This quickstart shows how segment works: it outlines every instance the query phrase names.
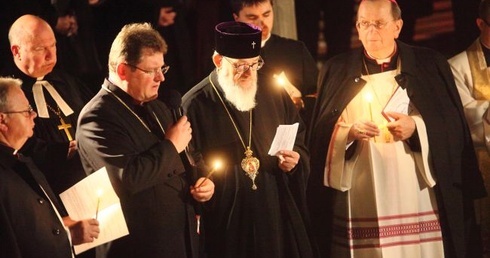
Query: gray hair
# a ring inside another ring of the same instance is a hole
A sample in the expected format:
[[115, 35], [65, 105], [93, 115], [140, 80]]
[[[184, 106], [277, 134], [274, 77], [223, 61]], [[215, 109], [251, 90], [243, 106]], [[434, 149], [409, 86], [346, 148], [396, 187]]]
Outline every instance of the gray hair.
[[12, 88], [16, 87], [20, 88], [22, 84], [22, 80], [8, 77], [0, 77], [0, 111], [4, 111], [8, 108], [9, 104], [8, 95]]

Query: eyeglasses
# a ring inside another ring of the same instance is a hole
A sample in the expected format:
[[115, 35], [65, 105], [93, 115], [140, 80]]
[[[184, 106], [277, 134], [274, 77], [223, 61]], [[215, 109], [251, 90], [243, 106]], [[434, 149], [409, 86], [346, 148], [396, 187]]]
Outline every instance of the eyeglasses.
[[169, 65], [165, 65], [160, 68], [157, 68], [153, 70], [146, 70], [138, 67], [138, 66], [127, 63], [124, 63], [124, 64], [141, 71], [151, 76], [156, 76], [154, 75], [159, 73], [157, 72], [161, 72], [162, 74], [166, 74], [170, 68], [170, 66]]
[[371, 25], [375, 27], [373, 28], [380, 30], [386, 27], [386, 25], [390, 22], [382, 21], [378, 21], [380, 20], [372, 22], [366, 21], [357, 21], [356, 26], [361, 29], [365, 30], [369, 29], [369, 28]]
[[262, 68], [265, 63], [263, 59], [259, 56], [259, 60], [256, 62], [251, 64], [243, 63], [237, 64], [239, 63], [233, 63], [225, 57], [222, 57], [229, 62], [238, 73], [244, 73], [250, 69], [253, 71], [256, 71]]
[[[1, 113], [8, 114], [14, 114], [19, 113], [23, 114], [25, 115], [24, 116], [28, 117], [36, 113], [33, 108], [29, 105], [27, 110], [19, 111], [6, 111]], [[23, 113], [28, 113], [26, 114]]]

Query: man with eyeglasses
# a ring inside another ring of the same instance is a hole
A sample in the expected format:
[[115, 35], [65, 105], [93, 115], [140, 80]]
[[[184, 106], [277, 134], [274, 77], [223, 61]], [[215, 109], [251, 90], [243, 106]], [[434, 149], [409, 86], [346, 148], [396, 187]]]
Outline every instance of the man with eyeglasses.
[[17, 79], [0, 77], [0, 229], [0, 257], [23, 258], [46, 256], [54, 258], [68, 258], [73, 257], [71, 245], [93, 242], [99, 235], [99, 222], [93, 218], [79, 221], [74, 221], [67, 217], [63, 217], [62, 212], [63, 208], [42, 173], [33, 162], [31, 158], [22, 155], [20, 150], [25, 143], [34, 133], [34, 121], [37, 115], [30, 106], [21, 88], [22, 82]]
[[[216, 193], [210, 201], [203, 204], [202, 215], [205, 249], [207, 257], [278, 258], [302, 258], [314, 257], [314, 252], [309, 239], [305, 201], [306, 178], [309, 172], [309, 158], [304, 142], [305, 128], [294, 105], [287, 93], [267, 86], [258, 77], [258, 70], [267, 65], [260, 56], [261, 30], [256, 26], [240, 22], [227, 22], [218, 24], [215, 28], [215, 52], [211, 59], [216, 67], [210, 74], [183, 96], [183, 107], [193, 126], [193, 131], [190, 150], [197, 163], [212, 164], [217, 160], [222, 162], [223, 168], [215, 172], [210, 180], [216, 185]], [[292, 150], [284, 150], [268, 155], [277, 127], [283, 124], [291, 125], [296, 123], [300, 124]]]
[[173, 257], [178, 258], [196, 258], [198, 254], [198, 242], [197, 223], [193, 201], [204, 202], [211, 198], [214, 188], [212, 181], [201, 178], [195, 183], [189, 180], [191, 169], [185, 167], [179, 153], [183, 153], [191, 138], [191, 126], [185, 115], [173, 122], [171, 109], [158, 99], [158, 90], [169, 68], [164, 61], [167, 45], [159, 33], [148, 24], [138, 23], [124, 26], [113, 42], [109, 56], [109, 74], [101, 89], [93, 99], [89, 101], [80, 114], [77, 136], [82, 162], [87, 172], [91, 173], [105, 166], [113, 186], [121, 201], [121, 204], [130, 235], [112, 242], [107, 257], [124, 258], [142, 257], [149, 258]]
[[[490, 102], [490, 6], [490, 0], [482, 0], [479, 6], [478, 18], [476, 20], [476, 24], [480, 32], [480, 36], [464, 51], [449, 59], [449, 63], [451, 67], [464, 110], [479, 161], [479, 166], [484, 178], [487, 189], [490, 189], [490, 114], [489, 110]], [[476, 202], [477, 212], [484, 241], [484, 250], [488, 256], [490, 253], [490, 198], [486, 198]]]
[[33, 136], [25, 145], [22, 150], [25, 156], [31, 156], [45, 174], [51, 186], [56, 194], [60, 194], [86, 176], [80, 161], [77, 151], [75, 135], [78, 115], [83, 106], [93, 95], [81, 81], [58, 68], [54, 68], [57, 62], [56, 39], [52, 29], [46, 21], [34, 15], [23, 15], [12, 24], [9, 32], [10, 48], [15, 66], [1, 73], [4, 75], [11, 76], [22, 80], [24, 93], [38, 115], [35, 119], [36, 125]]
[[260, 71], [258, 75], [264, 78], [264, 83], [278, 89], [284, 87], [300, 112], [301, 116], [308, 126], [315, 98], [316, 86], [318, 75], [318, 69], [315, 61], [303, 42], [278, 36], [272, 33], [274, 16], [273, 8], [274, 0], [232, 0], [230, 4], [235, 22], [236, 21], [253, 24], [261, 29], [262, 33], [260, 42], [261, 46], [261, 50], [260, 54], [266, 64]]
[[356, 26], [363, 47], [335, 57], [326, 62], [319, 76], [319, 93], [308, 138], [312, 164], [307, 195], [313, 227], [323, 257], [360, 257], [364, 258], [387, 257], [415, 258], [420, 257], [456, 257], [460, 258], [481, 257], [481, 245], [475, 221], [473, 201], [486, 194], [470, 135], [456, 87], [448, 64], [444, 56], [430, 49], [411, 46], [397, 40], [403, 24], [400, 8], [395, 0], [362, 0], [359, 5]]

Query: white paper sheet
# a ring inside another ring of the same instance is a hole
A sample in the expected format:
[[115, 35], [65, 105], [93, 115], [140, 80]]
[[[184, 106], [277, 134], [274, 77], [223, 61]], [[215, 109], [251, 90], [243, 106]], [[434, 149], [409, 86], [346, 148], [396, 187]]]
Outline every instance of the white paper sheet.
[[269, 155], [274, 156], [281, 150], [291, 150], [293, 149], [296, 138], [297, 132], [299, 127], [299, 123], [294, 123], [296, 124], [286, 125], [279, 125], [276, 131], [276, 133], [268, 153]]
[[386, 112], [395, 112], [407, 115], [410, 113], [410, 100], [407, 94], [406, 90], [399, 86], [395, 91], [388, 102], [384, 108], [382, 112], [382, 115], [390, 122], [395, 120], [386, 114]]
[[114, 190], [110, 182], [106, 169], [104, 167], [93, 173], [76, 184], [64, 192], [60, 194], [61, 199], [71, 218], [75, 220], [79, 220], [91, 218], [95, 218], [98, 210], [97, 218], [100, 230], [99, 237], [94, 242], [74, 246], [75, 253], [78, 254], [92, 248], [129, 234], [127, 226], [122, 211], [119, 199]]

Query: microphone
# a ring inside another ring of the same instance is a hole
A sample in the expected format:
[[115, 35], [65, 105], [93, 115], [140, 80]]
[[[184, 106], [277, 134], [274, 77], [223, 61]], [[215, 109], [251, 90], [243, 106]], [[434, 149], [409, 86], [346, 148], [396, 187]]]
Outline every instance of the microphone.
[[164, 101], [170, 109], [171, 110], [174, 122], [177, 122], [183, 115], [183, 110], [181, 106], [182, 104], [182, 97], [180, 93], [176, 90], [173, 90], [173, 89], [168, 91], [166, 95], [164, 97]]

